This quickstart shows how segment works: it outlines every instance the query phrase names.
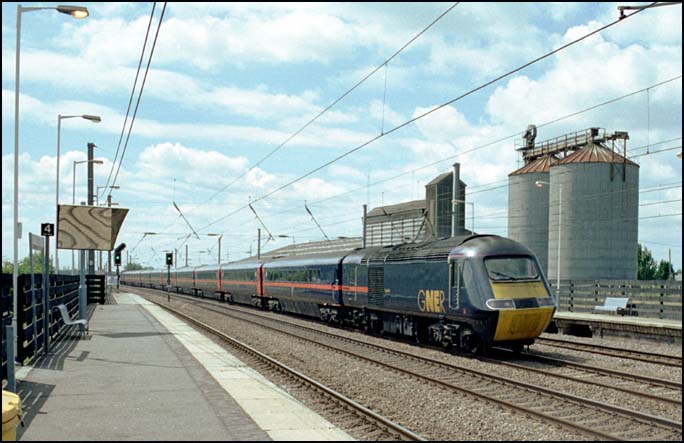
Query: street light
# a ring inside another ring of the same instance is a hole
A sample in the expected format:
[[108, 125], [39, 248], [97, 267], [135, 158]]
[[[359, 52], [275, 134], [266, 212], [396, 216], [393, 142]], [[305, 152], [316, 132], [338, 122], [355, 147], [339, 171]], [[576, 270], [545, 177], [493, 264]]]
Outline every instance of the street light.
[[[82, 118], [98, 124], [101, 120], [100, 116], [90, 115], [64, 115], [58, 114], [57, 148], [56, 167], [56, 208], [55, 227], [58, 223], [59, 190], [60, 163], [61, 120], [71, 118]], [[59, 273], [59, 264], [57, 242], [55, 242], [55, 268], [57, 273]]]
[[76, 165], [84, 163], [88, 163], [93, 162], [91, 163], [100, 165], [105, 164], [103, 160], [86, 160], [82, 161], [74, 161], [73, 170], [73, 181], [72, 200], [72, 204], [75, 205], [75, 185], [76, 169]]
[[[49, 9], [54, 9], [60, 12], [68, 14], [75, 18], [84, 18], [88, 16], [88, 11], [86, 7], [63, 5], [56, 7], [23, 7], [17, 4], [16, 23], [15, 79], [15, 111], [14, 134], [14, 202], [13, 212], [14, 214], [13, 237], [13, 252], [14, 256], [13, 273], [13, 306], [17, 306], [18, 286], [18, 244], [19, 234], [18, 207], [18, 174], [19, 166], [18, 162], [19, 156], [19, 104], [20, 82], [20, 49], [21, 15], [24, 12], [28, 12]], [[16, 344], [17, 330], [16, 326], [17, 318], [17, 313], [15, 308], [12, 315], [12, 321], [14, 332], [15, 342], [14, 344], [16, 352]], [[16, 389], [15, 385], [10, 387]], [[13, 379], [11, 384], [15, 384]]]
[[[556, 303], [558, 310], [560, 307], [560, 263], [561, 257], [560, 253], [561, 247], [562, 217], [562, 183], [558, 183], [559, 189], [559, 209], [558, 234], [557, 257], [557, 286]], [[544, 185], [550, 185], [550, 183], [545, 181], [536, 181], [535, 184], [538, 188], [543, 188]]]
[[[468, 204], [472, 205], [471, 220], [471, 233], [475, 235], [474, 226], [474, 211], [475, 213], [474, 207], [474, 203], [463, 200], [458, 199], [454, 199], [453, 201], [452, 199], [452, 206], [453, 205], [457, 204], [455, 203]], [[454, 236], [456, 232], [452, 232], [452, 236]], [[452, 211], [455, 211], [454, 210], [453, 206], [452, 207]]]
[[[99, 189], [104, 189], [108, 188], [113, 189], [120, 189], [121, 186], [115, 185], [113, 186], [97, 186], [95, 195], [96, 201], [96, 206], [100, 206], [99, 203]], [[108, 252], [108, 268], [107, 273], [111, 273], [111, 249]], [[107, 199], [107, 206], [110, 207], [114, 205], [118, 205], [118, 203], [111, 203], [111, 192]], [[103, 269], [102, 260], [102, 252], [100, 249], [99, 254], [99, 260], [100, 266], [101, 271]]]
[[276, 235], [276, 237], [281, 238], [292, 238], [293, 244], [295, 244], [296, 243], [294, 235]]
[[[87, 8], [79, 6], [60, 5], [55, 8], [53, 8], [62, 13], [67, 14], [77, 19], [82, 19], [88, 17], [89, 15]], [[42, 8], [45, 9], [53, 9], [51, 8]], [[27, 9], [29, 8], [24, 8]]]
[[[120, 186], [116, 185], [112, 186], [97, 186], [95, 195], [96, 201], [96, 206], [99, 206], [99, 189], [105, 189], [107, 188], [112, 189], [116, 189], [116, 190], [120, 189]], [[115, 205], [117, 204], [115, 203], [111, 203], [111, 193], [108, 197], [107, 202], [108, 206]]]

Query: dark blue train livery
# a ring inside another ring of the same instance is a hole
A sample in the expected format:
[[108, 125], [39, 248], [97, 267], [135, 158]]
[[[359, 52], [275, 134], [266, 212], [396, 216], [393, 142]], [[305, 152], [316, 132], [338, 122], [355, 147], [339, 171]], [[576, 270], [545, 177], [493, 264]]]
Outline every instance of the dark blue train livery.
[[219, 266], [205, 266], [172, 270], [169, 276], [166, 270], [123, 272], [121, 283], [158, 288], [166, 287], [167, 279], [174, 290], [201, 296], [214, 296], [223, 301], [250, 304], [266, 309], [316, 317], [327, 322], [354, 326], [369, 332], [396, 334], [473, 352], [481, 352], [493, 345], [520, 350], [524, 345], [532, 343], [547, 327], [555, 309], [549, 285], [533, 253], [522, 245], [509, 239], [492, 235], [475, 235], [466, 237], [456, 237], [428, 242], [369, 248], [333, 253], [281, 257], [258, 260], [252, 258]]

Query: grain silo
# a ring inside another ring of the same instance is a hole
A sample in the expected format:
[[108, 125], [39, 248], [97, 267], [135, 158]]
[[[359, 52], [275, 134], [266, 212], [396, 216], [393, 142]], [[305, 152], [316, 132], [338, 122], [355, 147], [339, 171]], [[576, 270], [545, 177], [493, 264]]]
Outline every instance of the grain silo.
[[[550, 167], [550, 179], [548, 243], [548, 277], [551, 282], [556, 282], [559, 268], [561, 280], [636, 279], [637, 271], [638, 201], [639, 166], [626, 158], [626, 148], [627, 132], [617, 132], [609, 136], [604, 134], [594, 138], [587, 144]], [[560, 248], [560, 264], [558, 260], [559, 231], [561, 233]], [[615, 147], [616, 143], [622, 145], [617, 153]]]
[[531, 249], [537, 257], [544, 273], [548, 275], [549, 204], [549, 186], [538, 187], [534, 184], [539, 181], [548, 183], [550, 167], [558, 161], [554, 156], [546, 155], [529, 162], [521, 168], [509, 174], [508, 215], [508, 237], [521, 243]]

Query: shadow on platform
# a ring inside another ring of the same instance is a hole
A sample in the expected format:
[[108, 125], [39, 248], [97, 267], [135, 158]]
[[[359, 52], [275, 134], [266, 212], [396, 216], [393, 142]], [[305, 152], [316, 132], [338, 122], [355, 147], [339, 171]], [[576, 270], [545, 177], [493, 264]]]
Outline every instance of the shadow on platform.
[[30, 425], [37, 414], [46, 414], [39, 412], [54, 389], [55, 385], [37, 383], [23, 380], [17, 382], [18, 391], [17, 393], [22, 400], [23, 419], [24, 427], [20, 424], [17, 428], [17, 440], [20, 440], [24, 432]]

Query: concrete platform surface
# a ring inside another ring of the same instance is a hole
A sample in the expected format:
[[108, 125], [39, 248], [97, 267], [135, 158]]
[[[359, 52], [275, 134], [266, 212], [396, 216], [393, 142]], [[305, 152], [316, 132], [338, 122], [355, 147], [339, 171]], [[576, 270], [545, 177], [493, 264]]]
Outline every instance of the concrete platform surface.
[[[23, 401], [25, 428], [18, 427], [17, 439], [26, 441], [45, 440], [302, 440], [350, 439], [347, 435], [253, 371], [212, 341], [161, 309], [132, 294], [119, 294], [116, 305], [97, 305], [91, 318], [89, 336], [82, 340], [75, 329], [53, 345], [50, 354], [39, 358], [34, 366], [18, 372], [18, 392]], [[241, 388], [232, 393], [225, 388], [231, 384]], [[295, 412], [296, 420], [282, 413], [288, 410]]]

